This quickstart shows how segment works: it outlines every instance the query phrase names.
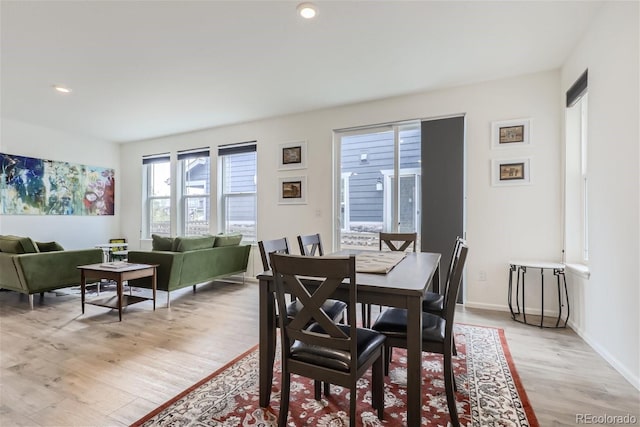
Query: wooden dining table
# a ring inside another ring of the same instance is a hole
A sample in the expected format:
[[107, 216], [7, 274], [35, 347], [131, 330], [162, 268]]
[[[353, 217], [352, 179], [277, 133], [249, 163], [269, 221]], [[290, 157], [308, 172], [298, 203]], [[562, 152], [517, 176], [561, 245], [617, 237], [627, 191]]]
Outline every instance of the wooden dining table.
[[[422, 357], [422, 302], [425, 291], [431, 289], [439, 289], [440, 281], [439, 267], [441, 254], [419, 252], [409, 253], [392, 269], [386, 274], [356, 273], [358, 302], [408, 309], [407, 348], [407, 425], [414, 426], [421, 424], [422, 395], [421, 391], [422, 369], [421, 363]], [[259, 402], [261, 407], [269, 406], [273, 377], [273, 368], [275, 357], [276, 331], [275, 286], [271, 270], [258, 274], [259, 287]], [[339, 287], [332, 297], [336, 299], [348, 299], [348, 282]], [[342, 256], [357, 255], [363, 251], [346, 250], [334, 253], [327, 256]]]

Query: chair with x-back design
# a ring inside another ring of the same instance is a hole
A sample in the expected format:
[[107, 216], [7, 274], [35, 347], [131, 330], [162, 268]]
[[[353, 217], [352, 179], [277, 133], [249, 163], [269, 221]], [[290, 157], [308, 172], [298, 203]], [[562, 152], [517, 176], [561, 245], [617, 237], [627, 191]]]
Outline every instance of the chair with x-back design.
[[[392, 251], [406, 251], [411, 245], [413, 252], [416, 252], [417, 232], [409, 233], [395, 233], [379, 232], [379, 250], [388, 249]], [[370, 327], [372, 318], [371, 305], [369, 304], [362, 304], [362, 322], [364, 327]]]
[[299, 246], [301, 255], [310, 256], [315, 256], [316, 254], [323, 257], [324, 252], [320, 236], [320, 234], [313, 234], [309, 235], [301, 235], [297, 236]]
[[271, 253], [270, 259], [275, 281], [277, 304], [280, 310], [286, 309], [285, 294], [295, 295], [301, 306], [296, 316], [280, 316], [278, 320], [281, 334], [281, 361], [282, 371], [280, 412], [278, 426], [287, 426], [291, 373], [315, 379], [315, 399], [320, 400], [319, 381], [338, 385], [350, 389], [350, 426], [356, 426], [357, 381], [372, 367], [372, 405], [377, 411], [378, 418], [383, 419], [384, 403], [384, 357], [383, 353], [384, 335], [369, 329], [335, 323], [321, 307], [334, 292], [345, 282], [349, 282], [347, 303], [348, 319], [356, 319], [357, 286], [356, 281], [355, 256], [345, 257], [317, 257], [286, 255]]
[[[445, 302], [444, 315], [436, 315], [424, 312], [422, 314], [422, 351], [434, 353], [443, 354], [443, 373], [445, 385], [445, 390], [451, 423], [455, 427], [460, 426], [454, 392], [456, 388], [452, 357], [454, 343], [453, 336], [453, 329], [456, 303], [468, 250], [464, 242], [460, 242], [454, 255], [450, 274], [447, 280], [446, 288], [448, 292]], [[381, 313], [373, 325], [373, 329], [386, 335], [387, 339], [385, 343], [386, 353], [385, 361], [386, 367], [385, 372], [388, 373], [388, 363], [390, 359], [391, 349], [394, 347], [407, 348], [408, 313], [406, 309], [396, 308], [390, 308]]]

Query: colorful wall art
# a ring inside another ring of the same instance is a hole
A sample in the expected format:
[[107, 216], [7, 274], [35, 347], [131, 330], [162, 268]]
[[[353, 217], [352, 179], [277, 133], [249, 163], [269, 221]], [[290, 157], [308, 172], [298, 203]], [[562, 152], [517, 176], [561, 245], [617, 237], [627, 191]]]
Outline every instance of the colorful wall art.
[[0, 215], [114, 215], [114, 198], [115, 182], [113, 169], [0, 153]]

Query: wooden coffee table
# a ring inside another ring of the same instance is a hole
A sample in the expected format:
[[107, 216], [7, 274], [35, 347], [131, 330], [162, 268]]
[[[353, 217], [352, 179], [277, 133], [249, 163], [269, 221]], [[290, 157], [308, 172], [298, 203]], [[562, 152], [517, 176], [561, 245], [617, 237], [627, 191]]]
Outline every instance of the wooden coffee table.
[[[84, 315], [85, 303], [109, 308], [118, 309], [119, 316], [119, 320], [122, 321], [122, 311], [123, 307], [147, 300], [153, 300], [153, 308], [155, 311], [155, 305], [157, 282], [157, 265], [128, 263], [120, 263], [115, 267], [106, 263], [101, 263], [97, 264], [84, 265], [76, 267], [81, 270], [81, 292], [82, 312]], [[85, 301], [85, 296], [86, 284], [88, 279], [106, 279], [115, 281], [117, 285], [117, 296], [98, 298], [89, 301]], [[143, 277], [152, 277], [152, 298], [147, 297], [128, 295], [124, 294], [122, 282]]]

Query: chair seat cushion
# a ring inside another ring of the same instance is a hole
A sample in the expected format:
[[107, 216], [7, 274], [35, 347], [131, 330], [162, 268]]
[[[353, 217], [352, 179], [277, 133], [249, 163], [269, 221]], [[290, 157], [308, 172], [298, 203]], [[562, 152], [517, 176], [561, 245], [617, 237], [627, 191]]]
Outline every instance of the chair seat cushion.
[[[350, 352], [319, 346], [315, 346], [306, 344], [299, 341], [295, 341], [291, 348], [291, 358], [316, 365], [324, 366], [328, 368], [345, 372], [349, 372], [349, 368], [351, 361]], [[358, 367], [360, 367], [372, 354], [380, 349], [384, 342], [385, 336], [373, 330], [364, 328], [357, 328], [357, 343]], [[324, 333], [323, 329], [319, 324], [315, 323], [308, 328], [312, 332]], [[346, 334], [350, 334], [350, 326], [339, 324], [337, 326]]]
[[[322, 308], [333, 321], [336, 322], [341, 321], [344, 315], [344, 312], [347, 306], [345, 302], [339, 300], [327, 299], [322, 306]], [[291, 318], [295, 316], [303, 307], [302, 303], [298, 300], [297, 300], [287, 305], [287, 315]]]
[[444, 296], [438, 293], [430, 292], [425, 292], [423, 299], [423, 305], [422, 311], [427, 313], [440, 314], [444, 311]]
[[[407, 334], [407, 310], [398, 308], [389, 308], [381, 313], [371, 328], [390, 337], [406, 338]], [[440, 343], [444, 342], [445, 336], [445, 326], [446, 322], [442, 317], [428, 313], [422, 313], [422, 336], [423, 342], [435, 342]]]

